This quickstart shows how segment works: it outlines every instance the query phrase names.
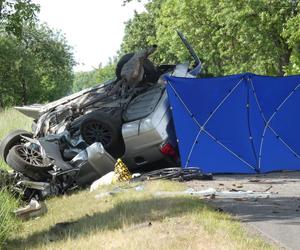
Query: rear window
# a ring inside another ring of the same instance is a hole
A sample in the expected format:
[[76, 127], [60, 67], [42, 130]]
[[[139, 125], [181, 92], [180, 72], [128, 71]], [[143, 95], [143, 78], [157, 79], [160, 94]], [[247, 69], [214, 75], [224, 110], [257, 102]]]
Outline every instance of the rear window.
[[123, 113], [123, 118], [126, 122], [140, 119], [145, 117], [151, 114], [157, 105], [165, 89], [164, 86], [158, 85], [157, 85], [145, 93], [144, 93], [134, 98], [129, 104], [127, 108]]

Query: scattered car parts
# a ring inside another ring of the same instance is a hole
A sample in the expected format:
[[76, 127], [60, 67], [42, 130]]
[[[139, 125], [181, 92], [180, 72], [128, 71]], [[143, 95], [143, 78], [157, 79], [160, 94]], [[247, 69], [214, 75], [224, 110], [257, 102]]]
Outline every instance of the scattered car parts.
[[184, 77], [196, 77], [201, 69], [201, 63], [197, 55], [181, 33], [178, 33], [182, 41], [188, 49], [196, 64], [191, 70], [188, 64], [166, 65], [155, 66], [147, 57], [156, 50], [156, 45], [140, 51], [123, 56], [117, 65], [116, 72], [116, 79], [110, 80], [106, 82], [44, 105], [37, 104], [15, 108], [22, 113], [33, 118], [33, 133], [21, 130], [10, 133], [2, 142], [0, 148], [1, 157], [15, 170], [16, 178], [16, 189], [23, 190], [24, 196], [28, 199], [34, 197], [43, 198], [49, 195], [55, 195], [90, 184], [103, 175], [113, 170], [117, 158], [121, 158], [130, 169], [138, 169], [142, 166], [164, 160], [166, 165], [179, 165], [179, 161], [176, 138], [173, 126], [171, 113], [165, 86], [164, 75], [170, 75]]
[[19, 218], [23, 220], [26, 220], [39, 217], [46, 213], [47, 211], [46, 203], [38, 201], [35, 199], [31, 199], [28, 205], [24, 207], [18, 209], [14, 211], [14, 214]]
[[155, 180], [162, 179], [166, 179], [180, 181], [185, 181], [198, 179], [199, 180], [212, 180], [212, 175], [205, 175], [198, 169], [200, 168], [189, 168], [174, 167], [170, 168], [166, 168], [160, 169], [145, 173], [138, 177], [132, 180], [136, 181]]

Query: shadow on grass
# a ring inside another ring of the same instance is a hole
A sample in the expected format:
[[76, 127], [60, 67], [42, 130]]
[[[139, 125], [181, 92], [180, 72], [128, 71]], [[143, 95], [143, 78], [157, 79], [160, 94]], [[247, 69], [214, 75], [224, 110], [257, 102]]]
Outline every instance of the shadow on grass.
[[25, 239], [16, 239], [7, 245], [13, 249], [20, 248], [30, 248], [38, 245], [39, 244], [46, 244], [50, 242], [62, 240], [66, 238], [74, 238], [86, 235], [94, 231], [101, 231], [121, 229], [124, 225], [133, 225], [145, 222], [150, 222], [159, 221], [167, 217], [175, 217], [194, 212], [200, 212], [208, 208], [203, 202], [196, 198], [190, 197], [170, 197], [166, 198], [157, 198], [141, 200], [130, 200], [117, 203], [113, 208], [105, 212], [95, 213], [89, 216], [87, 215], [75, 221], [58, 223], [48, 230], [34, 233]]

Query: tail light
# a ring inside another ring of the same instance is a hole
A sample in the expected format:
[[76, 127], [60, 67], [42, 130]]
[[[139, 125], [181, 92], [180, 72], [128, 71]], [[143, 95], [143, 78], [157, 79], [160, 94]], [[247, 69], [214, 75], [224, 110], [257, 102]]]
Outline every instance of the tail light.
[[175, 161], [176, 160], [178, 159], [178, 155], [176, 151], [173, 146], [169, 143], [164, 143], [166, 144], [162, 144], [160, 148], [160, 150], [163, 155], [172, 157]]

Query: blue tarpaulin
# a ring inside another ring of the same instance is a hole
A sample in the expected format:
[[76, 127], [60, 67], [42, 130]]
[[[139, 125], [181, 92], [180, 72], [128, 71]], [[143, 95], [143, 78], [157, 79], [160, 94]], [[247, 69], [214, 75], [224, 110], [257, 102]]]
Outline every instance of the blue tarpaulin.
[[170, 104], [172, 108], [173, 116], [181, 160], [183, 167], [198, 167], [205, 173], [262, 173], [283, 170], [300, 170], [300, 76], [277, 77], [261, 76], [248, 73], [222, 77], [197, 79], [187, 78], [167, 77], [167, 90]]

